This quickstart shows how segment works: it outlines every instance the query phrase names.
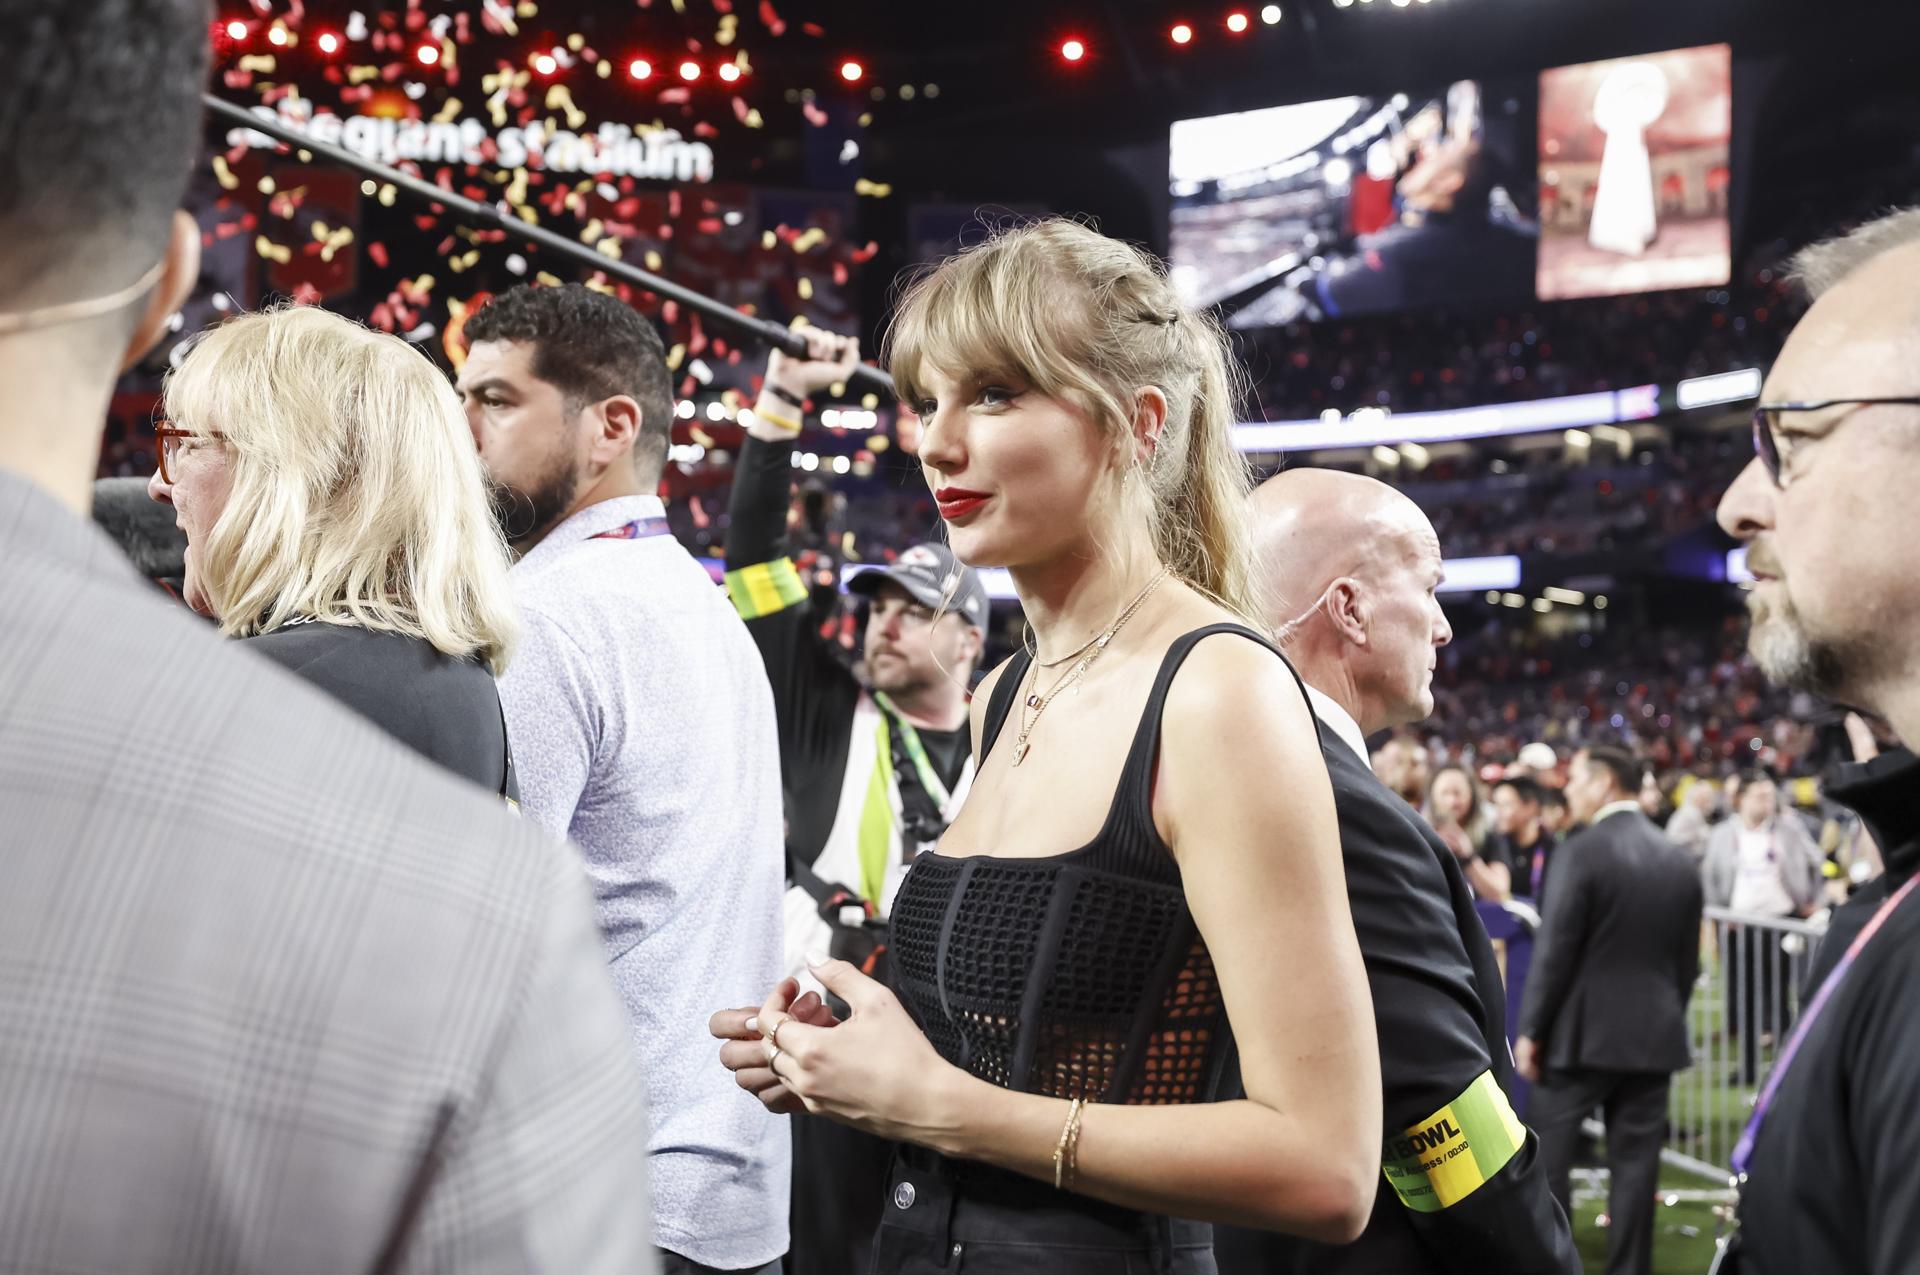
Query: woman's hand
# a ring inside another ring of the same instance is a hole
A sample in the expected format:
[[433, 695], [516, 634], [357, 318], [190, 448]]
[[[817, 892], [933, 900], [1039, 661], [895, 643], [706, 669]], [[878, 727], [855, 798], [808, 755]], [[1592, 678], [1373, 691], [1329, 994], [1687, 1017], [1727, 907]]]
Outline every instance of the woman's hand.
[[[710, 1019], [710, 1034], [725, 1042], [720, 1049], [720, 1063], [735, 1074], [737, 1084], [756, 1096], [768, 1110], [776, 1114], [790, 1114], [803, 1109], [801, 1102], [767, 1066], [768, 1050], [762, 1043], [758, 1010], [750, 1007], [717, 1011]], [[790, 978], [779, 983], [774, 996], [787, 1006], [786, 1014], [799, 1022], [823, 1029], [835, 1027], [838, 1021], [816, 992], [808, 992], [793, 1000], [799, 989], [797, 981]]]
[[845, 337], [803, 323], [792, 331], [807, 342], [808, 354], [804, 359], [789, 355], [777, 349], [770, 351], [764, 385], [788, 401], [797, 403], [811, 395], [847, 381], [861, 362], [858, 337]]
[[851, 1017], [830, 1027], [803, 1011], [808, 998], [788, 1003], [797, 985], [784, 981], [756, 1014], [762, 1039], [753, 1046], [782, 1089], [810, 1111], [881, 1136], [941, 1148], [951, 1145], [951, 1133], [958, 1128], [970, 1077], [940, 1057], [891, 991], [847, 962], [832, 960], [809, 967], [816, 979], [851, 1008]]

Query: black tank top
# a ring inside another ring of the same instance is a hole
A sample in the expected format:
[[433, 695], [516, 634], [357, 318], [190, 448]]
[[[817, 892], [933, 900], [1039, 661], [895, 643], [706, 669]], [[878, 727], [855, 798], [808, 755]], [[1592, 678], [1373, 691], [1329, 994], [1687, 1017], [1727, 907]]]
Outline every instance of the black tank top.
[[[996, 1085], [1047, 1096], [1139, 1105], [1212, 1101], [1222, 1097], [1235, 1060], [1233, 1041], [1210, 956], [1187, 907], [1177, 865], [1154, 825], [1150, 799], [1164, 702], [1174, 675], [1197, 642], [1216, 633], [1236, 633], [1274, 649], [1263, 637], [1237, 624], [1216, 624], [1182, 635], [1168, 650], [1152, 688], [1104, 824], [1090, 844], [1046, 859], [922, 854], [907, 871], [890, 914], [894, 989], [943, 1058]], [[1023, 650], [1005, 669], [988, 704], [981, 759], [984, 763], [1012, 708], [1031, 658]]]

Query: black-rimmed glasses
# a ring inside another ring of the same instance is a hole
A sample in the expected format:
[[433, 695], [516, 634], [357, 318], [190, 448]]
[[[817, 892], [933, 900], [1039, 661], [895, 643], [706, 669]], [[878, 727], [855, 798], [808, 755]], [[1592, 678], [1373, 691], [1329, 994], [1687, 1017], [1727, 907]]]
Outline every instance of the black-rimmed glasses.
[[1762, 403], [1754, 408], [1752, 420], [1755, 450], [1777, 488], [1785, 489], [1789, 480], [1783, 472], [1783, 451], [1779, 434], [1779, 418], [1783, 413], [1820, 411], [1839, 406], [1898, 405], [1920, 405], [1920, 396], [1896, 397], [1842, 398], [1802, 402]]

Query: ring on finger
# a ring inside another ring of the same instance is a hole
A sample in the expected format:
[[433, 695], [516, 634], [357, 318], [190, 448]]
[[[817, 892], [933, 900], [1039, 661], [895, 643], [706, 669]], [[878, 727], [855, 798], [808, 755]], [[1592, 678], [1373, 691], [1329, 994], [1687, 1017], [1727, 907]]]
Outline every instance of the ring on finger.
[[790, 1017], [783, 1017], [776, 1023], [768, 1034], [766, 1039], [778, 1049], [778, 1033], [781, 1028], [785, 1026], [788, 1021], [791, 1021]]
[[767, 1069], [778, 1079], [784, 1080], [777, 1071], [777, 1061], [785, 1052], [776, 1046], [767, 1061]]

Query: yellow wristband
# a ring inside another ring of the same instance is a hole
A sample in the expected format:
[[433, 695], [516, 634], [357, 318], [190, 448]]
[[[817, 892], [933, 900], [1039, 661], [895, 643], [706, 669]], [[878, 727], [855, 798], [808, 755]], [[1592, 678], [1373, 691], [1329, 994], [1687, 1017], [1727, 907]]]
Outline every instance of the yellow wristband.
[[797, 435], [802, 431], [802, 422], [798, 419], [779, 415], [768, 411], [763, 407], [755, 407], [754, 414], [758, 419], [763, 420], [789, 433]]

